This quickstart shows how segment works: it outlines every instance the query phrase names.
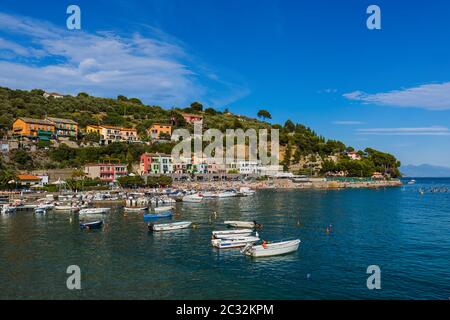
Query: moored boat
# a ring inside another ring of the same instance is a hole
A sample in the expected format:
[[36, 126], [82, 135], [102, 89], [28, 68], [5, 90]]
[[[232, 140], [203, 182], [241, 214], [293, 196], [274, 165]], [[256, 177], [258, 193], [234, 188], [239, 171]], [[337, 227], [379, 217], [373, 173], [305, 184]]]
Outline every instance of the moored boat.
[[170, 218], [173, 215], [171, 211], [167, 211], [169, 212], [163, 212], [155, 214], [144, 214], [143, 216], [145, 220], [150, 219]]
[[249, 244], [253, 244], [259, 241], [260, 239], [259, 237], [253, 236], [247, 236], [245, 237], [238, 237], [230, 239], [213, 239], [211, 240], [211, 244], [215, 247], [221, 249], [230, 248], [234, 248], [243, 247]]
[[233, 236], [242, 236], [249, 235], [254, 231], [251, 229], [240, 229], [238, 230], [225, 230], [213, 231], [212, 233], [213, 237], [218, 238]]
[[192, 194], [194, 195], [189, 195], [182, 197], [182, 200], [183, 202], [198, 203], [202, 202], [203, 198], [204, 197], [198, 194]]
[[80, 223], [80, 228], [83, 229], [98, 229], [102, 227], [103, 223], [102, 219], [97, 221], [82, 223]]
[[110, 208], [88, 208], [84, 209], [81, 209], [79, 212], [80, 215], [90, 215], [101, 214], [105, 214], [109, 212], [110, 210]]
[[191, 226], [192, 222], [184, 221], [186, 222], [179, 222], [164, 224], [148, 224], [148, 227], [149, 231], [167, 231], [176, 230], [185, 229]]
[[15, 207], [7, 204], [0, 207], [0, 213], [6, 215], [11, 213], [15, 213], [16, 211], [16, 207]]
[[281, 255], [286, 254], [297, 251], [301, 241], [298, 239], [295, 240], [272, 243], [265, 243], [264, 241], [262, 245], [256, 245], [250, 244], [245, 246], [245, 248], [241, 252], [249, 256], [256, 257], [265, 257]]
[[161, 212], [165, 212], [173, 210], [173, 207], [171, 206], [161, 206], [163, 207], [158, 207], [154, 208], [154, 211], [157, 213]]
[[263, 226], [255, 221], [249, 222], [251, 221], [224, 221], [224, 224], [230, 226], [230, 227], [243, 228], [260, 228]]

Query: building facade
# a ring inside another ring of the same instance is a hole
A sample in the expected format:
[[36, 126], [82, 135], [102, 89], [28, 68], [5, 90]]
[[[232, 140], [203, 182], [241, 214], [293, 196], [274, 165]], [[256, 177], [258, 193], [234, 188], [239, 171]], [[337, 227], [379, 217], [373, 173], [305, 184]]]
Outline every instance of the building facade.
[[97, 179], [97, 178], [104, 182], [112, 182], [117, 180], [120, 178], [128, 175], [127, 164], [110, 164], [104, 163], [102, 164], [89, 164], [84, 167], [84, 172], [88, 178]]
[[72, 120], [59, 118], [47, 117], [47, 120], [54, 124], [55, 128], [55, 133], [57, 137], [69, 137], [76, 138], [78, 135], [78, 123]]
[[148, 135], [153, 139], [160, 139], [162, 135], [170, 137], [172, 133], [172, 127], [171, 125], [155, 123], [147, 130]]
[[139, 142], [137, 131], [136, 129], [128, 128], [117, 127], [105, 125], [96, 126], [94, 125], [88, 125], [86, 128], [86, 133], [95, 133], [99, 135], [100, 139], [99, 143], [103, 145], [108, 145], [115, 142]]
[[22, 117], [15, 120], [13, 124], [13, 134], [16, 135], [30, 137], [36, 137], [41, 138], [45, 140], [50, 139], [55, 133], [55, 125], [51, 121], [42, 119], [35, 119]]
[[195, 114], [191, 114], [183, 113], [182, 115], [186, 122], [190, 124], [200, 123], [201, 125], [203, 122], [203, 116]]

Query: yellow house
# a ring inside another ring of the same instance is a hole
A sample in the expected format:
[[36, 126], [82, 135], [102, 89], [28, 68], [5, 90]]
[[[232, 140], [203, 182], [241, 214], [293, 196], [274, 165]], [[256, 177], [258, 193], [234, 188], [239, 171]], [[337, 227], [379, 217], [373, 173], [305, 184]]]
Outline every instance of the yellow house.
[[92, 125], [88, 125], [86, 128], [86, 133], [94, 133], [101, 134], [102, 128], [100, 126]]
[[156, 139], [161, 137], [161, 134], [165, 134], [169, 136], [171, 136], [172, 132], [172, 126], [170, 125], [165, 124], [155, 123], [147, 130], [148, 135], [155, 139]]
[[55, 130], [55, 125], [51, 121], [42, 119], [35, 119], [22, 117], [15, 120], [13, 124], [13, 130], [14, 134], [17, 134], [23, 136], [32, 136], [36, 137], [40, 135], [40, 133], [49, 133], [54, 134]]

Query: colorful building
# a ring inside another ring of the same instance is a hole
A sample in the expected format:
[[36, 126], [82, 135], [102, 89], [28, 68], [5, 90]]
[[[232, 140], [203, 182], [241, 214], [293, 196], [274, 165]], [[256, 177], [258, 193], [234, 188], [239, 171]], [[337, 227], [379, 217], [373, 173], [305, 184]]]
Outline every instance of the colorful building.
[[68, 119], [59, 118], [47, 117], [46, 119], [54, 124], [55, 128], [55, 133], [57, 137], [71, 137], [76, 138], [78, 135], [78, 123], [72, 120]]
[[172, 133], [172, 126], [170, 125], [165, 124], [155, 123], [147, 130], [148, 135], [153, 139], [160, 139], [162, 134], [170, 137]]
[[140, 174], [170, 174], [174, 173], [174, 168], [171, 155], [159, 154], [152, 154], [146, 153], [141, 155], [140, 168]]
[[101, 144], [106, 145], [110, 144], [114, 142], [139, 142], [137, 130], [132, 128], [127, 128], [117, 127], [106, 125], [94, 126], [96, 125], [88, 125], [86, 128], [86, 133], [95, 133], [99, 135]]
[[41, 182], [42, 178], [34, 175], [28, 174], [20, 174], [18, 175], [17, 176], [17, 180], [18, 184], [22, 186], [26, 186], [31, 187], [29, 186], [39, 185]]
[[35, 137], [39, 138], [43, 140], [49, 140], [55, 133], [55, 125], [51, 121], [42, 119], [35, 119], [22, 117], [15, 120], [13, 124], [13, 134], [17, 135], [29, 137]]
[[128, 176], [127, 164], [122, 164], [101, 163], [99, 164], [89, 164], [85, 166], [84, 171], [86, 177], [94, 179], [98, 178], [104, 182], [111, 182], [115, 181], [124, 176]]
[[192, 124], [199, 123], [203, 123], [203, 116], [195, 114], [191, 114], [183, 113], [182, 115], [186, 122]]

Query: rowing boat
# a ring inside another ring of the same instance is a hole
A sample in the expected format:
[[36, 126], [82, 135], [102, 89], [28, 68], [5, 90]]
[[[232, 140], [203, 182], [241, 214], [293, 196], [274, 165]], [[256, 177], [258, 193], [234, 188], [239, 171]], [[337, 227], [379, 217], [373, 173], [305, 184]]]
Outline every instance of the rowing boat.
[[159, 224], [150, 224], [148, 225], [149, 231], [167, 231], [176, 230], [185, 229], [191, 226], [192, 222], [175, 222], [177, 223]]
[[211, 240], [211, 244], [215, 247], [221, 249], [230, 248], [234, 248], [243, 247], [249, 244], [253, 244], [260, 240], [260, 238], [259, 237], [251, 236], [247, 236], [245, 237], [241, 237], [230, 239], [213, 239]]
[[103, 223], [102, 219], [97, 221], [90, 222], [84, 223], [80, 223], [80, 228], [83, 229], [98, 229], [102, 227]]
[[254, 221], [250, 222], [251, 221], [225, 221], [224, 224], [230, 226], [230, 227], [243, 228], [253, 228], [258, 224]]
[[299, 245], [301, 241], [298, 239], [294, 240], [260, 245], [256, 245], [250, 244], [246, 245], [244, 249], [241, 252], [249, 256], [256, 257], [264, 257], [281, 255], [293, 252], [298, 250]]
[[80, 215], [91, 215], [100, 214], [104, 214], [110, 211], [110, 208], [87, 208], [85, 209], [81, 209], [79, 212]]
[[140, 212], [147, 211], [148, 209], [148, 207], [126, 207], [125, 206], [124, 211], [129, 212]]
[[220, 238], [224, 236], [228, 236], [235, 235], [233, 236], [239, 235], [243, 236], [244, 235], [249, 235], [253, 232], [252, 229], [241, 229], [237, 230], [227, 230], [213, 231], [212, 234], [215, 238]]
[[145, 220], [150, 219], [168, 218], [172, 217], [172, 212], [170, 211], [166, 212], [164, 212], [156, 214], [144, 214], [143, 216]]
[[171, 206], [161, 206], [163, 207], [158, 207], [154, 208], [154, 210], [156, 213], [161, 212], [165, 212], [173, 210], [173, 207]]

